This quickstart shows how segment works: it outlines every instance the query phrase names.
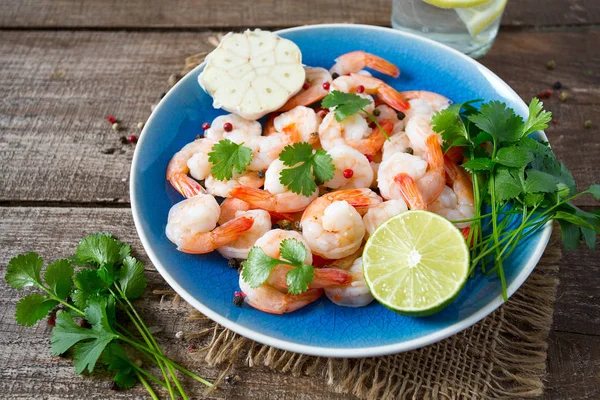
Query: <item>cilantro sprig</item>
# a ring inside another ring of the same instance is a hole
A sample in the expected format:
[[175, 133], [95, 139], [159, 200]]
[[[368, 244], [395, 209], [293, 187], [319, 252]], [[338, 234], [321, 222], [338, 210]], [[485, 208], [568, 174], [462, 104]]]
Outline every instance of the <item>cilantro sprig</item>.
[[323, 98], [321, 105], [322, 108], [331, 108], [335, 107], [334, 114], [337, 121], [341, 122], [350, 116], [362, 111], [364, 112], [369, 120], [373, 122], [389, 141], [390, 139], [388, 133], [382, 128], [375, 117], [370, 113], [365, 110], [365, 107], [371, 104], [371, 100], [364, 98], [353, 93], [347, 93], [335, 90]]
[[224, 139], [213, 145], [211, 152], [208, 153], [209, 161], [212, 165], [211, 170], [212, 175], [218, 180], [223, 181], [230, 180], [233, 176], [234, 171], [239, 174], [243, 173], [251, 162], [252, 158], [252, 150], [244, 145], [244, 143], [237, 144], [228, 139]]
[[[131, 302], [142, 296], [146, 287], [143, 265], [132, 256], [130, 247], [107, 234], [99, 233], [82, 238], [73, 256], [53, 262], [44, 269], [44, 261], [38, 254], [30, 253], [16, 256], [9, 261], [5, 279], [10, 286], [19, 290], [32, 286], [40, 291], [24, 296], [17, 304], [15, 318], [20, 325], [31, 326], [47, 316], [54, 320], [51, 339], [53, 355], [60, 355], [71, 349], [76, 373], [93, 372], [99, 360], [111, 371], [115, 372], [113, 379], [120, 388], [129, 388], [140, 381], [154, 400], [158, 398], [149, 382], [165, 387], [173, 399], [177, 396], [187, 397], [175, 373], [176, 369], [208, 386], [212, 384], [167, 358]], [[125, 343], [156, 365], [164, 375], [162, 380], [130, 360], [123, 348]], [[124, 326], [131, 323], [135, 326], [140, 336], [135, 335]], [[123, 314], [129, 317], [124, 320], [119, 317]]]
[[332, 157], [325, 150], [321, 149], [314, 151], [311, 145], [305, 142], [300, 142], [285, 147], [280, 154], [279, 158], [287, 168], [283, 169], [280, 174], [280, 183], [284, 185], [294, 193], [309, 196], [316, 191], [318, 185], [333, 178], [335, 170]]
[[314, 266], [303, 264], [307, 254], [307, 249], [301, 242], [292, 238], [283, 240], [280, 245], [280, 251], [281, 259], [277, 259], [269, 256], [258, 246], [251, 247], [247, 260], [242, 263], [242, 279], [249, 284], [251, 288], [256, 288], [266, 282], [272, 270], [277, 266], [282, 264], [294, 267], [286, 274], [286, 283], [288, 287], [288, 293], [295, 294], [299, 294], [305, 292], [314, 278]]
[[[520, 241], [536, 232], [552, 220], [558, 221], [562, 231], [563, 245], [568, 249], [575, 249], [582, 240], [591, 248], [595, 247], [596, 235], [600, 233], [600, 214], [596, 212], [586, 212], [574, 206], [571, 201], [582, 195], [589, 194], [600, 201], [600, 185], [591, 185], [587, 190], [577, 193], [575, 182], [565, 165], [557, 161], [548, 144], [529, 137], [535, 131], [547, 128], [552, 116], [550, 112], [543, 110], [543, 104], [535, 97], [529, 105], [529, 115], [526, 121], [505, 104], [495, 100], [484, 104], [478, 109], [473, 106], [476, 101], [453, 105], [433, 116], [432, 125], [434, 130], [442, 135], [444, 151], [457, 146], [463, 148], [463, 153], [468, 160], [462, 166], [472, 174], [475, 209], [475, 217], [462, 222], [472, 222], [467, 243], [471, 243], [471, 273], [480, 265], [483, 272], [497, 274], [501, 282], [503, 297], [507, 299], [506, 285], [503, 263]], [[482, 210], [488, 209], [492, 212], [483, 215]]]

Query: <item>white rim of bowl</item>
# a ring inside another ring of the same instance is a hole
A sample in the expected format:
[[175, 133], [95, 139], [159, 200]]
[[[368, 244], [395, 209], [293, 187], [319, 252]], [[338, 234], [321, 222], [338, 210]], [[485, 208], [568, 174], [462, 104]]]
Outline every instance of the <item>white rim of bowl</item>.
[[[135, 173], [139, 159], [139, 150], [145, 139], [144, 133], [162, 107], [165, 101], [161, 100], [149, 118], [141, 134], [134, 154], [130, 171], [130, 192], [131, 208], [136, 229], [145, 250], [154, 266], [171, 287], [187, 302], [212, 320], [233, 331], [254, 341], [284, 350], [315, 356], [354, 358], [369, 357], [394, 354], [420, 348], [447, 338], [477, 323], [495, 310], [504, 303], [501, 293], [485, 306], [467, 318], [458, 321], [445, 328], [418, 338], [388, 345], [357, 348], [347, 347], [334, 348], [306, 345], [276, 338], [260, 333], [236, 323], [205, 306], [180, 286], [161, 263], [154, 252], [142, 227], [136, 200], [137, 196]], [[463, 60], [477, 67], [481, 72], [503, 96], [517, 99], [522, 113], [529, 108], [513, 89], [485, 66], [456, 50], [427, 38], [390, 28], [357, 24], [317, 24], [279, 30], [274, 33], [281, 33], [330, 28], [352, 28], [391, 33], [410, 38], [449, 51]], [[506, 288], [509, 298], [521, 286], [536, 266], [546, 247], [552, 231], [552, 223], [548, 221], [533, 254], [511, 284]], [[163, 99], [168, 99], [175, 91], [171, 89]], [[204, 62], [193, 69], [198, 70], [204, 66]], [[545, 133], [540, 131], [542, 138], [547, 141]], [[183, 79], [173, 87], [182, 84]]]

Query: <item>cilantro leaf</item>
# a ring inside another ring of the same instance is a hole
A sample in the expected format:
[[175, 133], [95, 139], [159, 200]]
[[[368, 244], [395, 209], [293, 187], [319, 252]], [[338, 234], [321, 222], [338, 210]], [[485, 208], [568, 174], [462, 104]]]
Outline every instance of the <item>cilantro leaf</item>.
[[492, 101], [481, 106], [479, 114], [469, 116], [469, 120], [475, 124], [479, 128], [483, 131], [488, 133], [498, 142], [515, 142], [520, 139], [523, 128], [523, 121], [521, 117], [516, 115], [513, 109], [507, 107], [506, 104], [498, 101]]
[[523, 128], [522, 132], [522, 136], [526, 136], [537, 130], [543, 130], [548, 128], [548, 124], [552, 119], [552, 113], [548, 111], [543, 111], [543, 103], [537, 98], [533, 98], [529, 105], [529, 115], [527, 120]]
[[556, 192], [558, 180], [553, 176], [547, 173], [541, 171], [535, 170], [527, 170], [526, 172], [527, 178], [525, 182], [525, 191], [528, 193], [552, 193]]
[[581, 231], [579, 227], [567, 221], [563, 220], [558, 220], [561, 230], [561, 234], [563, 245], [566, 250], [574, 250], [578, 248], [580, 244], [581, 236]]
[[509, 168], [501, 167], [497, 171], [494, 177], [494, 188], [497, 201], [501, 202], [513, 199], [519, 196], [523, 190], [518, 171]]
[[15, 319], [20, 325], [27, 326], [31, 326], [46, 316], [58, 303], [58, 302], [38, 293], [33, 293], [20, 299], [16, 305]]
[[557, 211], [554, 216], [554, 219], [561, 221], [565, 221], [575, 225], [579, 227], [584, 227], [588, 229], [592, 230], [597, 233], [600, 233], [600, 227], [594, 225], [581, 216], [567, 212], [563, 211]]
[[355, 114], [371, 103], [371, 100], [362, 97], [352, 93], [345, 93], [340, 91], [334, 90], [322, 99], [321, 107], [328, 108], [336, 107], [334, 114], [337, 121], [340, 122], [352, 115]]
[[491, 159], [487, 158], [474, 158], [462, 164], [462, 166], [469, 171], [489, 171], [494, 167], [494, 163]]
[[288, 292], [292, 294], [299, 294], [308, 290], [309, 284], [313, 281], [314, 277], [314, 267], [310, 265], [301, 265], [289, 271], [286, 276], [286, 283], [288, 286]]
[[280, 174], [280, 183], [284, 185], [294, 193], [309, 196], [317, 190], [317, 185], [314, 181], [324, 182], [333, 178], [335, 170], [331, 156], [324, 150], [313, 151], [311, 144], [301, 142], [286, 146], [282, 151], [279, 156], [284, 165], [291, 168], [283, 169]]
[[108, 234], [102, 233], [97, 233], [83, 238], [78, 244], [75, 255], [77, 261], [80, 265], [84, 265], [88, 264], [100, 267], [108, 265], [111, 267], [118, 263], [121, 257], [120, 251], [123, 244]]
[[234, 171], [239, 174], [245, 171], [246, 168], [250, 163], [252, 159], [252, 150], [249, 148], [243, 145], [245, 143], [238, 144], [227, 139], [223, 139], [217, 143], [212, 147], [212, 151], [208, 153], [210, 163], [212, 163], [211, 173], [217, 180], [226, 181], [232, 179]]
[[113, 379], [120, 388], [127, 389], [132, 387], [137, 381], [137, 377], [130, 361], [122, 346], [112, 341], [106, 348], [102, 354], [102, 360], [107, 366], [109, 371], [117, 371], [117, 373]]
[[246, 282], [253, 288], [257, 288], [266, 281], [272, 269], [281, 263], [281, 261], [273, 258], [265, 254], [263, 250], [257, 246], [253, 246], [250, 251], [247, 260], [242, 263], [243, 268], [242, 271], [242, 279]]
[[592, 184], [585, 192], [592, 195], [596, 200], [600, 200], [600, 185], [598, 184]]
[[[106, 309], [107, 305], [107, 298], [98, 298], [90, 301], [88, 306], [85, 310], [85, 316], [88, 322], [92, 323], [92, 328], [90, 329], [80, 327], [68, 314], [62, 311], [57, 313], [56, 324], [52, 332], [51, 343], [52, 341], [52, 351], [55, 356], [63, 353], [75, 345], [74, 360], [75, 369], [78, 374], [82, 373], [86, 368], [89, 372], [93, 371], [96, 362], [107, 345], [114, 339], [118, 338], [118, 335], [114, 332], [109, 323]], [[93, 340], [86, 342], [81, 342], [89, 339]]]
[[462, 103], [456, 103], [449, 106], [449, 107], [434, 114], [431, 119], [431, 124], [432, 128], [435, 132], [440, 133], [444, 142], [443, 150], [446, 151], [451, 147], [456, 146], [464, 146], [469, 144], [469, 135], [463, 122], [460, 116], [460, 111], [463, 105]]
[[8, 284], [15, 289], [22, 289], [28, 286], [35, 286], [39, 288], [43, 287], [40, 274], [44, 262], [42, 258], [34, 252], [29, 253], [16, 256], [11, 259], [8, 264], [5, 279]]
[[142, 296], [147, 282], [144, 273], [143, 264], [130, 256], [124, 259], [123, 265], [120, 271], [119, 279], [119, 283], [124, 294], [130, 300], [138, 298]]
[[503, 147], [498, 150], [496, 154], [495, 162], [504, 166], [518, 168], [525, 167], [533, 158], [530, 152], [523, 148], [515, 146], [509, 146], [507, 147]]
[[76, 288], [71, 294], [71, 298], [76, 306], [82, 309], [86, 308], [90, 299], [98, 296], [101, 291], [107, 288], [106, 284], [98, 275], [97, 270], [89, 269], [83, 269], [75, 275], [73, 280]]
[[290, 238], [282, 241], [280, 245], [280, 254], [282, 258], [289, 261], [295, 265], [302, 265], [306, 257], [307, 252], [306, 248], [303, 243], [296, 239]]
[[69, 260], [61, 259], [47, 266], [44, 276], [46, 283], [57, 297], [63, 300], [68, 297], [73, 285], [73, 278], [74, 270]]
[[595, 231], [591, 229], [584, 227], [580, 227], [580, 230], [582, 234], [584, 240], [588, 248], [592, 250], [595, 250], [596, 243], [597, 239], [597, 235]]

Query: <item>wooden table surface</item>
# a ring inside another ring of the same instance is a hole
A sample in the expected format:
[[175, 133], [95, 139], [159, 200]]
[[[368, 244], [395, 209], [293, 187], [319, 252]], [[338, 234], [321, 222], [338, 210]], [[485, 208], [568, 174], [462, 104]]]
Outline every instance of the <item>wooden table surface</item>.
[[[339, 0], [259, 0], [243, 2], [235, 0], [129, 0], [3, 0], [0, 4], [0, 261], [2, 277], [8, 260], [17, 253], [35, 250], [50, 260], [72, 253], [78, 239], [91, 232], [108, 231], [133, 244], [135, 249], [147, 263], [133, 226], [129, 205], [128, 181], [133, 145], [121, 145], [120, 136], [139, 133], [136, 124], [149, 116], [151, 106], [168, 87], [167, 76], [181, 69], [184, 57], [211, 48], [206, 39], [216, 32], [249, 27], [276, 28], [315, 23], [350, 22], [388, 26], [392, 0], [349, 1]], [[600, 181], [600, 6], [599, 0], [510, 0], [495, 47], [481, 62], [493, 70], [527, 100], [559, 80], [570, 97], [562, 103], [556, 94], [545, 102], [557, 120], [546, 132], [558, 157], [568, 165], [581, 187]], [[582, 249], [565, 255], [561, 262], [559, 291], [548, 351], [547, 399], [600, 399], [600, 257]], [[144, 398], [144, 390], [140, 387], [124, 392], [107, 391], [108, 380], [75, 376], [70, 360], [49, 356], [49, 328], [45, 321], [30, 329], [16, 325], [13, 315], [18, 294], [6, 286], [2, 278], [0, 290], [0, 397], [16, 399], [42, 398]], [[276, 374], [264, 369], [237, 368], [241, 381], [213, 395], [219, 398], [282, 399], [340, 399], [348, 397], [330, 393], [321, 380]], [[164, 331], [158, 335], [171, 355], [187, 362], [184, 346], [173, 339], [174, 333], [182, 328], [187, 308], [159, 304], [158, 299], [141, 304], [142, 312]], [[168, 287], [161, 277], [148, 265], [151, 290]], [[122, 120], [123, 132], [112, 131], [104, 116], [111, 114]], [[196, 368], [206, 377], [214, 379], [219, 372], [196, 362]], [[583, 198], [578, 205], [590, 208], [594, 201]], [[556, 61], [556, 68], [550, 72], [545, 66], [548, 60]], [[593, 120], [593, 128], [584, 129], [584, 120]]]

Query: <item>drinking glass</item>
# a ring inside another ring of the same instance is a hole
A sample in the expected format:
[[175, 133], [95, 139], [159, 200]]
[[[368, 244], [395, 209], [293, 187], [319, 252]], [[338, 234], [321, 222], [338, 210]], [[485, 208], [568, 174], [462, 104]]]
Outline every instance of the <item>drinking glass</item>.
[[[486, 54], [491, 47], [498, 32], [502, 16], [507, 0], [393, 0], [393, 7], [391, 23], [395, 29], [411, 32], [440, 42], [456, 49], [474, 58], [480, 57]], [[455, 8], [446, 8], [450, 6]]]

